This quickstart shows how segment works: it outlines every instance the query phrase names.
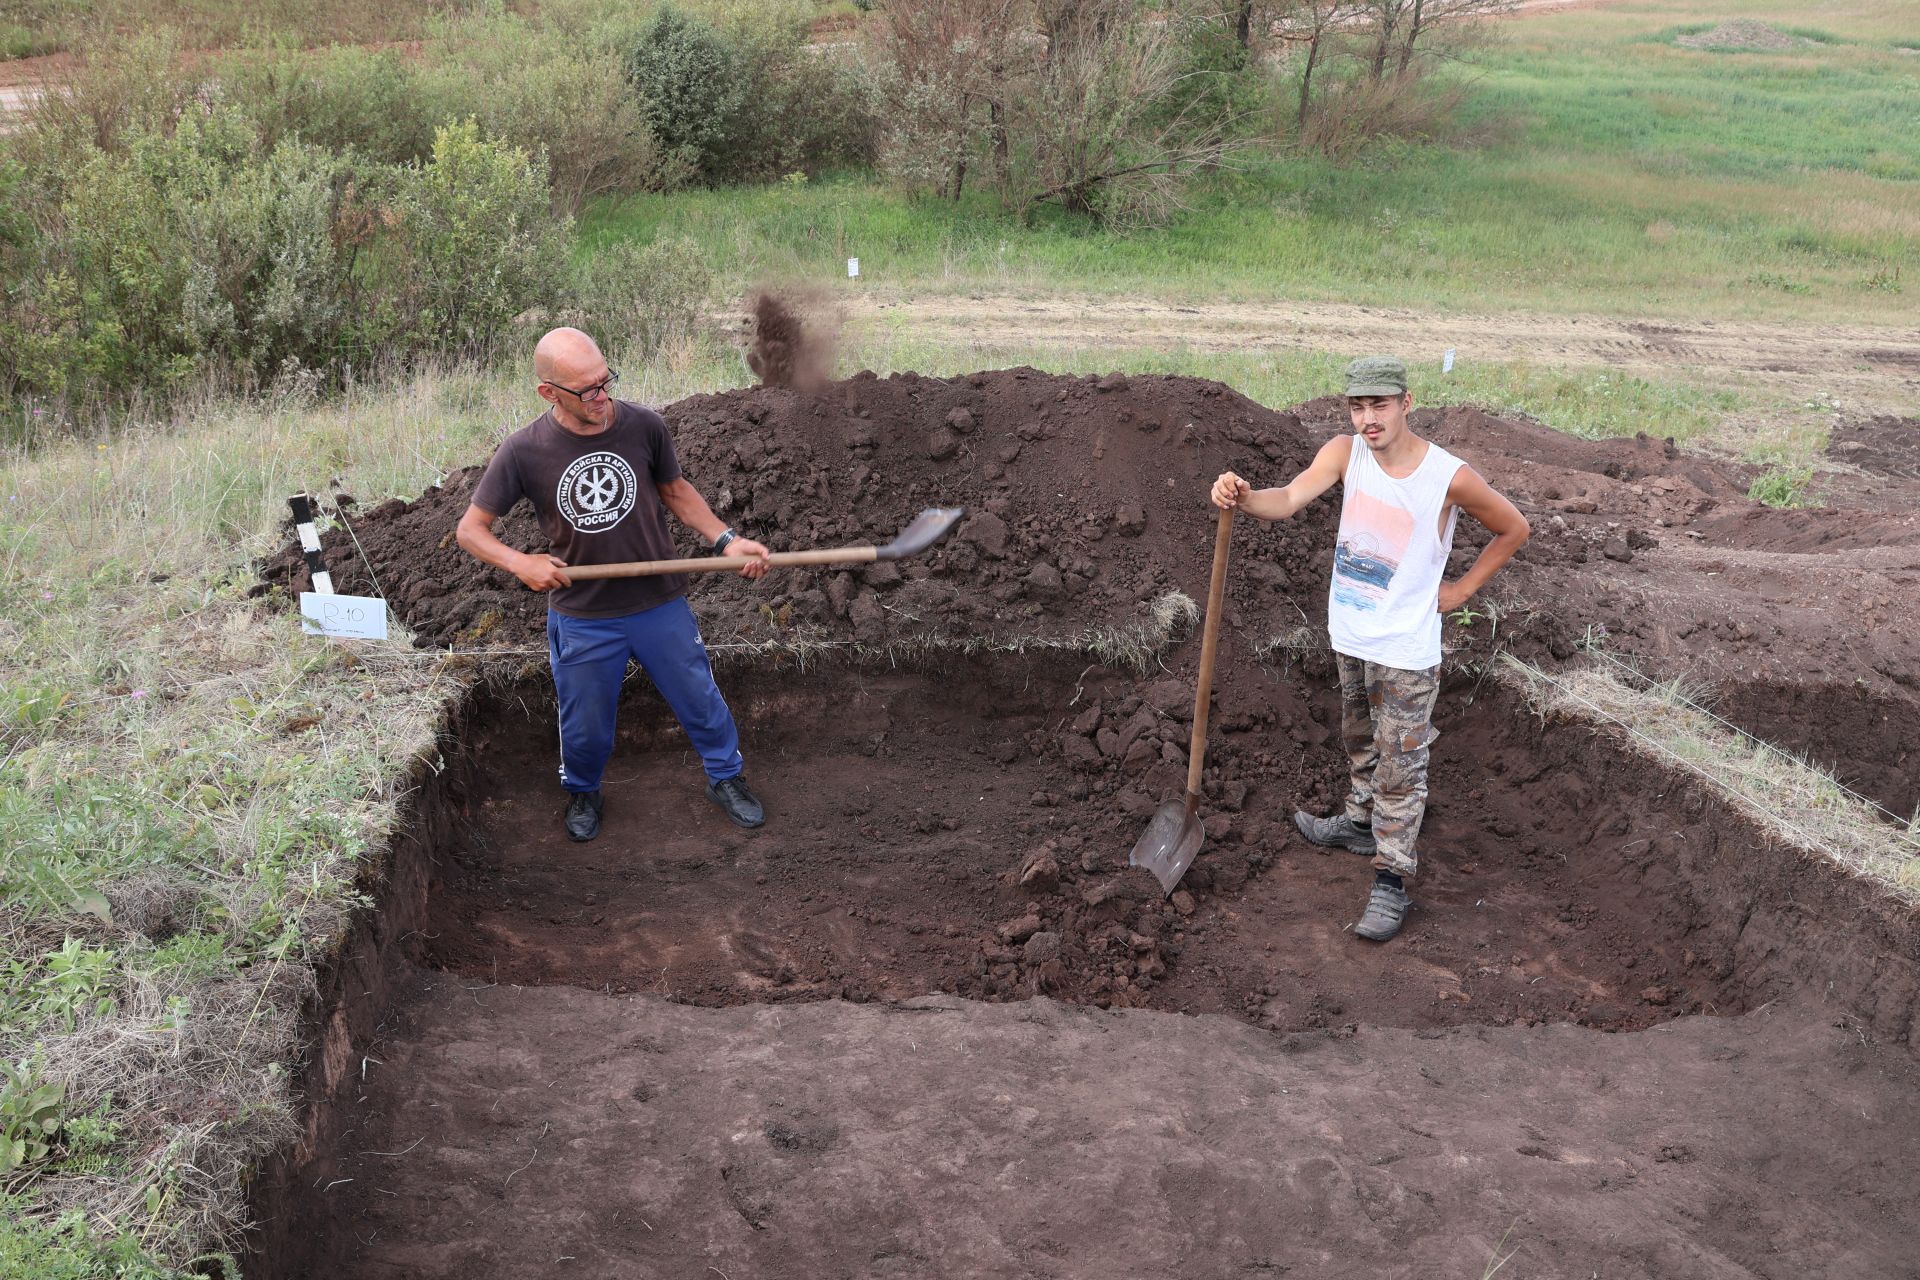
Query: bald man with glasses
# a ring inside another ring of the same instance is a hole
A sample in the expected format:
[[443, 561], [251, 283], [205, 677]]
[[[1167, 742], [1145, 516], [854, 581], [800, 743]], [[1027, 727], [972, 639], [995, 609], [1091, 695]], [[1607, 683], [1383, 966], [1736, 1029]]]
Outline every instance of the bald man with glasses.
[[[590, 336], [564, 327], [545, 334], [533, 353], [538, 395], [551, 407], [501, 443], [457, 527], [458, 544], [479, 560], [505, 570], [548, 599], [549, 654], [559, 705], [562, 786], [569, 796], [563, 824], [570, 839], [587, 842], [598, 835], [604, 808], [601, 781], [614, 744], [617, 706], [629, 659], [637, 661], [665, 698], [703, 761], [710, 797], [737, 826], [759, 827], [764, 809], [745, 782], [736, 726], [717, 686], [686, 593], [688, 578], [678, 575], [571, 581], [566, 567], [677, 558], [667, 521], [668, 513], [712, 544], [715, 553], [740, 560], [742, 576], [758, 579], [767, 569], [768, 548], [733, 533], [682, 474], [665, 421], [653, 410], [612, 397], [617, 377]], [[523, 499], [530, 502], [553, 551], [542, 556], [508, 548], [492, 531], [496, 521]]]

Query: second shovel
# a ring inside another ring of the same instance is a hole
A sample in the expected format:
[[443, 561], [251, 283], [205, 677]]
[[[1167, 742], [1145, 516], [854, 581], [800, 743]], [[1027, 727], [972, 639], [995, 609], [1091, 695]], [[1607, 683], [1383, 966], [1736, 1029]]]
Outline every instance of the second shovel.
[[1214, 665], [1220, 629], [1224, 587], [1233, 518], [1231, 508], [1218, 511], [1217, 531], [1205, 617], [1185, 795], [1165, 800], [1130, 853], [1129, 865], [1147, 868], [1170, 897], [1199, 851], [1205, 834], [1198, 814]]

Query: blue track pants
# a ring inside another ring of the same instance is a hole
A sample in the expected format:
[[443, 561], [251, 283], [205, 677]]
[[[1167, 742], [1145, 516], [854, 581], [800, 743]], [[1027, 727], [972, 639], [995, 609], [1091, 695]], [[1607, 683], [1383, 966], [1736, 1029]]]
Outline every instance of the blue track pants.
[[716, 685], [694, 615], [685, 599], [680, 597], [639, 613], [608, 619], [581, 619], [550, 612], [547, 625], [551, 664], [559, 705], [562, 784], [570, 792], [598, 791], [615, 741], [616, 711], [629, 660], [637, 660], [671, 708], [703, 762], [709, 780], [716, 782], [741, 774], [743, 766], [734, 719]]

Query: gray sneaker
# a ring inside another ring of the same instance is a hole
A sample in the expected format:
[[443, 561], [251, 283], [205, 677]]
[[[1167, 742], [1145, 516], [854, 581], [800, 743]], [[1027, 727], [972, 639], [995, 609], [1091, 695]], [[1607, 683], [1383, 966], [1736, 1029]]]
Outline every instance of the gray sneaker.
[[1343, 813], [1331, 818], [1316, 817], [1303, 811], [1295, 811], [1294, 823], [1303, 836], [1312, 843], [1325, 847], [1341, 847], [1361, 855], [1372, 856], [1376, 853], [1376, 843], [1369, 827], [1364, 827], [1355, 823]]
[[1353, 930], [1357, 936], [1377, 942], [1384, 942], [1395, 936], [1400, 929], [1410, 905], [1410, 898], [1405, 889], [1376, 882], [1372, 888], [1367, 908]]

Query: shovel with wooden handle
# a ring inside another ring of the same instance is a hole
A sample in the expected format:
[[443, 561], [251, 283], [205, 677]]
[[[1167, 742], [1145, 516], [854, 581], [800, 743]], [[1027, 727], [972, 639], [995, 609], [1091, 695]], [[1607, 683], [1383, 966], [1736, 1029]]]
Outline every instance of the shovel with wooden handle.
[[[923, 552], [946, 535], [964, 514], [965, 508], [929, 508], [924, 510], [890, 542], [884, 545], [770, 553], [766, 561], [770, 567], [793, 567], [867, 563], [907, 558]], [[566, 574], [572, 581], [667, 574], [714, 572], [737, 572], [746, 561], [736, 557], [710, 556], [698, 558], [617, 563], [565, 567]]]
[[1232, 509], [1220, 509], [1206, 609], [1185, 796], [1165, 800], [1130, 853], [1129, 865], [1145, 867], [1157, 878], [1167, 896], [1172, 894], [1197, 854], [1204, 839], [1204, 828], [1198, 816], [1214, 665], [1220, 629], [1224, 587], [1233, 517]]

